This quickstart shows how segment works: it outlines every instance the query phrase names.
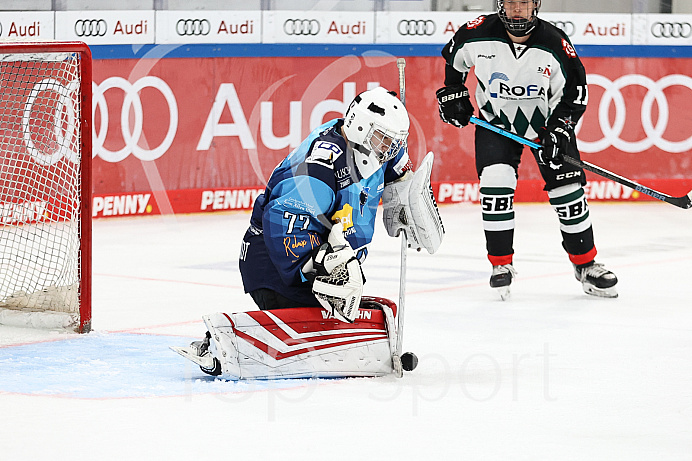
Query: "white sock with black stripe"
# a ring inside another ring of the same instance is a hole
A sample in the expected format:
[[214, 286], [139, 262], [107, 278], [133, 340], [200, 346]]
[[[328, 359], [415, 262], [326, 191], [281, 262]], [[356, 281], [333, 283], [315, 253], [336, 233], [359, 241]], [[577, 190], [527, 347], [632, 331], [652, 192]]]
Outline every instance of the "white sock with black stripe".
[[552, 190], [548, 191], [549, 200], [557, 214], [560, 222], [560, 229], [564, 232], [570, 234], [576, 234], [585, 231], [591, 227], [591, 223], [587, 201], [581, 184], [574, 183], [559, 187]]
[[481, 174], [480, 181], [480, 201], [482, 210], [483, 222], [484, 231], [500, 231], [513, 230], [515, 225], [513, 203], [517, 180], [514, 168], [506, 164], [496, 164], [484, 168]]

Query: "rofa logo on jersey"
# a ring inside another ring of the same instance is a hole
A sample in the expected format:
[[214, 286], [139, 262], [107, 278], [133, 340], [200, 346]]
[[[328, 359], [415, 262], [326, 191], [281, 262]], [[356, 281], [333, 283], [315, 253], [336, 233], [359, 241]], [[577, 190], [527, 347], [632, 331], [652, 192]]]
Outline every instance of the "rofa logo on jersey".
[[[545, 97], [545, 89], [542, 87], [535, 84], [530, 84], [525, 87], [523, 86], [512, 86], [508, 83], [510, 80], [504, 73], [496, 72], [491, 75], [491, 78], [488, 83], [489, 94], [491, 98], [515, 99], [518, 98], [530, 98]], [[492, 90], [496, 88], [496, 92]]]
[[469, 21], [466, 25], [467, 29], [474, 29], [481, 25], [485, 20], [487, 18], [484, 16], [479, 16], [479, 17], [473, 20]]
[[563, 49], [567, 55], [571, 58], [576, 58], [577, 56], [576, 52], [572, 45], [566, 40], [562, 38], [562, 43]]
[[350, 204], [346, 203], [342, 209], [335, 212], [331, 219], [334, 222], [342, 222], [344, 233], [348, 229], [353, 227], [353, 219], [352, 221], [353, 208]]

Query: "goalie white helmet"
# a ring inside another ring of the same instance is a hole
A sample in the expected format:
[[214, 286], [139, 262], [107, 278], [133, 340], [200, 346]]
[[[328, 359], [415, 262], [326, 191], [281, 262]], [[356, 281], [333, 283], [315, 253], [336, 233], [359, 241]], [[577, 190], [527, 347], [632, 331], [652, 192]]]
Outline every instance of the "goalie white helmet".
[[409, 132], [410, 122], [405, 106], [394, 94], [381, 87], [377, 87], [359, 94], [351, 103], [345, 115], [343, 131], [349, 141], [370, 151], [377, 159], [382, 164], [393, 158], [405, 143]]
[[[541, 0], [496, 0], [498, 14], [505, 27], [508, 32], [517, 37], [528, 35], [534, 28], [538, 21], [538, 14], [541, 4]], [[510, 9], [509, 13], [506, 8]], [[527, 17], [523, 16], [530, 15]]]

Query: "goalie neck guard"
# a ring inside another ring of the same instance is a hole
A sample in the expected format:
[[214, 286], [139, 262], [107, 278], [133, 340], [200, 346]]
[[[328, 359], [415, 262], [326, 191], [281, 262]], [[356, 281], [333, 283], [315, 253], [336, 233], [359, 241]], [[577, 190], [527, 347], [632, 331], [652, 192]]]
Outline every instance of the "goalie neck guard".
[[377, 87], [359, 94], [351, 103], [345, 115], [343, 131], [349, 142], [363, 147], [374, 155], [380, 164], [392, 159], [405, 144], [409, 131], [410, 121], [404, 104], [392, 93], [381, 87]]
[[[538, 21], [538, 14], [541, 4], [541, 0], [496, 0], [497, 12], [507, 31], [516, 37], [520, 37], [525, 36], [531, 33], [535, 27]], [[517, 16], [512, 13], [512, 8], [519, 4], [521, 8], [528, 8], [532, 6], [531, 14], [529, 18], [525, 18]], [[510, 13], [507, 12], [507, 8], [510, 8]]]

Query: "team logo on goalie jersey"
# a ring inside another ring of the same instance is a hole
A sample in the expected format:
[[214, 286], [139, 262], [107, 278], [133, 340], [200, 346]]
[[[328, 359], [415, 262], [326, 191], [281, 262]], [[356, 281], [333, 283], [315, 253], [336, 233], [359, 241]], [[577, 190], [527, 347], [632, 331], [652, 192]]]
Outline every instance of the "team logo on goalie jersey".
[[332, 217], [332, 222], [338, 222], [340, 221], [343, 225], [343, 229], [345, 233], [349, 229], [353, 227], [353, 220], [352, 218], [353, 208], [350, 204], [346, 203], [341, 210], [337, 210]]
[[367, 203], [368, 198], [370, 189], [370, 187], [363, 187], [363, 188], [360, 193], [359, 198], [359, 207], [360, 215], [363, 216], [363, 214], [364, 208]]

